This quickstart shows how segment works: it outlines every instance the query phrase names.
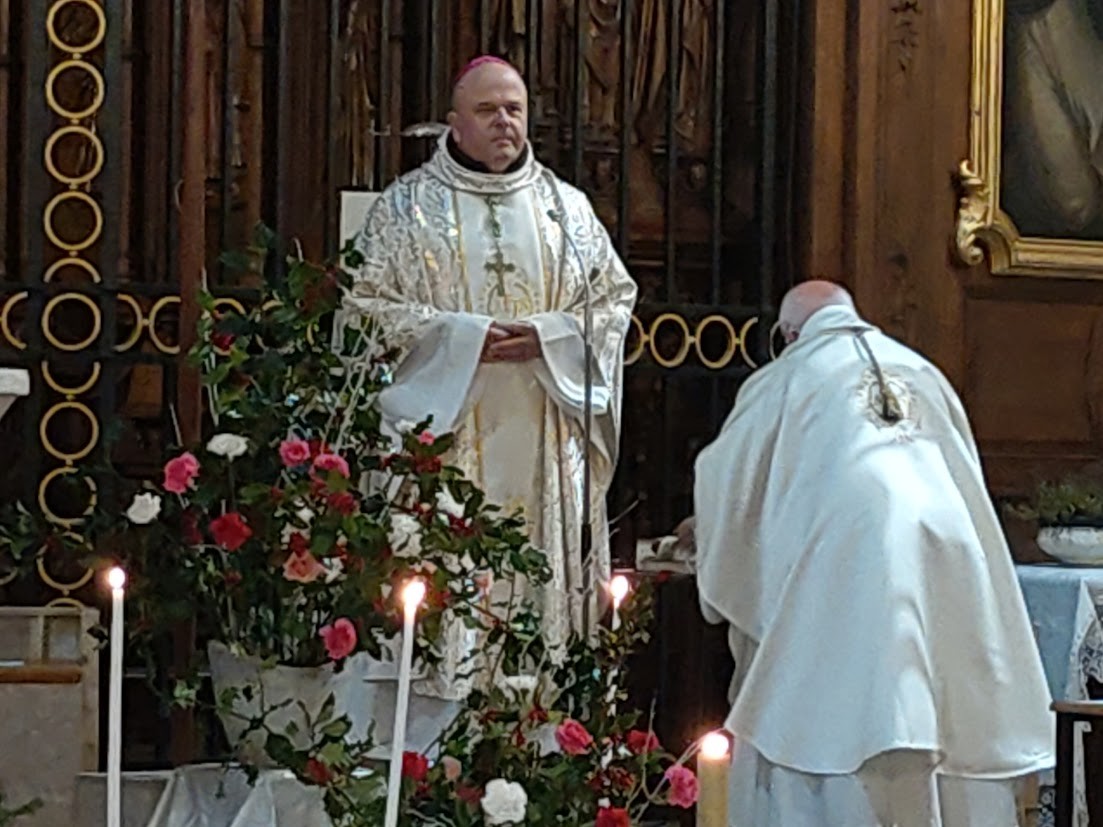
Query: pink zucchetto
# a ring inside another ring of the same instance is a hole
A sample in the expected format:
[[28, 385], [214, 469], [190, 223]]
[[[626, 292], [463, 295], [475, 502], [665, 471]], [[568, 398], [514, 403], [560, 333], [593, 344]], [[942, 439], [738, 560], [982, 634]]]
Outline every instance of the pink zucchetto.
[[458, 73], [454, 81], [454, 85], [458, 84], [465, 76], [481, 66], [495, 64], [505, 66], [517, 71], [515, 67], [508, 61], [502, 58], [491, 55], [483, 55], [474, 58], [465, 65]]

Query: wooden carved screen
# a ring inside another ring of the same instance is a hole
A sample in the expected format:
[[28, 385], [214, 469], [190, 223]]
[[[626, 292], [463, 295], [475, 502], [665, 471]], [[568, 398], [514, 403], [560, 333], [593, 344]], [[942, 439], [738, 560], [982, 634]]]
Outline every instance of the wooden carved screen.
[[[470, 57], [487, 52], [507, 56], [522, 70], [531, 91], [531, 136], [539, 158], [591, 196], [642, 291], [628, 347], [622, 458], [609, 507], [618, 522], [614, 553], [630, 563], [636, 539], [666, 532], [690, 509], [692, 456], [713, 436], [742, 379], [769, 356], [772, 306], [788, 282], [796, 69], [798, 0], [0, 0], [0, 155], [0, 364], [26, 366], [34, 389], [0, 424], [0, 495], [5, 502], [29, 492], [51, 519], [78, 531], [89, 496], [111, 496], [90, 465], [108, 460], [127, 477], [153, 477], [163, 448], [200, 423], [201, 401], [178, 358], [198, 267], [181, 266], [181, 257], [207, 262], [204, 276], [224, 302], [249, 301], [249, 291], [218, 266], [219, 251], [247, 244], [253, 225], [261, 219], [317, 256], [336, 250], [340, 190], [379, 188], [426, 158], [433, 144], [418, 126], [444, 120], [452, 76]], [[217, 747], [200, 743], [193, 728], [162, 713], [137, 679], [128, 682], [127, 765], [136, 766], [189, 758]], [[47, 550], [33, 577], [10, 581], [0, 568], [0, 603], [98, 602], [82, 562]], [[191, 646], [177, 646], [177, 666]], [[163, 666], [175, 660], [167, 641]]]

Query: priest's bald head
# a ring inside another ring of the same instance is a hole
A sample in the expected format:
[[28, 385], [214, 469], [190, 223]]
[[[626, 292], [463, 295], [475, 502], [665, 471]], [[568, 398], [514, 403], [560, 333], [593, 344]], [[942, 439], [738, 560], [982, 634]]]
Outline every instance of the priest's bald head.
[[809, 318], [820, 309], [830, 306], [842, 306], [854, 309], [854, 303], [848, 291], [840, 285], [824, 280], [810, 280], [795, 286], [784, 297], [781, 304], [778, 321], [780, 329], [786, 343], [791, 343], [797, 339], [802, 328]]
[[463, 154], [495, 173], [504, 172], [520, 158], [525, 151], [528, 131], [528, 93], [519, 72], [509, 62], [490, 56], [483, 56], [472, 61], [461, 71], [453, 87], [451, 110], [448, 115], [452, 139]]

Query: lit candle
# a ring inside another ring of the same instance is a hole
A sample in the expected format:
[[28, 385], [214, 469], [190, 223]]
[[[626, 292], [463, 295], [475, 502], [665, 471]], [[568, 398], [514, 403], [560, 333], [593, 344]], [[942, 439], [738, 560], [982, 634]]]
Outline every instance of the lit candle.
[[405, 736], [411, 677], [416, 614], [426, 592], [425, 582], [415, 578], [404, 587], [402, 594], [404, 609], [404, 623], [397, 698], [394, 721], [385, 818], [385, 827], [396, 827], [398, 820], [403, 755], [405, 750]]
[[613, 601], [612, 624], [612, 630], [617, 631], [620, 627], [620, 618], [619, 614], [620, 608], [629, 591], [630, 585], [628, 579], [623, 575], [615, 575], [610, 583], [610, 591]]
[[106, 799], [107, 805], [107, 827], [121, 827], [121, 756], [122, 734], [121, 730], [122, 708], [122, 682], [124, 642], [124, 589], [126, 575], [122, 568], [114, 567], [108, 572], [107, 580], [112, 592], [112, 610], [110, 640], [109, 713]]
[[729, 773], [731, 762], [731, 743], [727, 734], [722, 731], [715, 731], [707, 734], [702, 741], [698, 754], [697, 767], [699, 786], [699, 794], [697, 806], [697, 827], [728, 827], [728, 795]]

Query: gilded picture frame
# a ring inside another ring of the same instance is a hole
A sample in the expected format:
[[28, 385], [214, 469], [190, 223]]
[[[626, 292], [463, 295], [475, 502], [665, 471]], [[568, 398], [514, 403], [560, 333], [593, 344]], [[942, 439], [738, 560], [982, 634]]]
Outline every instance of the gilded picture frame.
[[[1098, 90], [1103, 78], [1103, 23], [1102, 0], [973, 0], [969, 157], [960, 162], [956, 177], [960, 192], [955, 241], [956, 253], [967, 265], [981, 264], [987, 254], [992, 274], [1103, 279], [1103, 147], [1098, 140], [1098, 119], [1103, 119], [1103, 91]], [[1069, 16], [1083, 13], [1084, 22]], [[1093, 122], [1095, 144], [1088, 130]]]

